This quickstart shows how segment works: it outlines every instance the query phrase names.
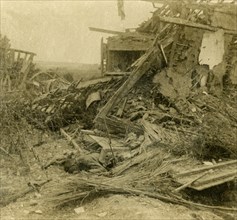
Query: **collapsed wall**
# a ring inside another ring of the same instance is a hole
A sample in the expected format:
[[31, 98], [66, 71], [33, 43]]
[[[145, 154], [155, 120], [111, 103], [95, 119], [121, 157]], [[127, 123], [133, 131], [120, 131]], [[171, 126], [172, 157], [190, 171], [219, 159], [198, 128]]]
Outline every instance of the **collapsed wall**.
[[[236, 39], [237, 31], [236, 26], [232, 26], [236, 19], [236, 9], [236, 5], [222, 4], [199, 4], [195, 3], [191, 4], [181, 4], [173, 2], [174, 3], [163, 3], [150, 20], [142, 24], [137, 30], [140, 33], [145, 33], [156, 34], [156, 37], [150, 49], [140, 58], [128, 79], [116, 92], [97, 115], [96, 122], [101, 123], [101, 117], [109, 116], [116, 105], [122, 105], [122, 101], [134, 87], [137, 82], [143, 80], [142, 76], [151, 70], [155, 75], [152, 82], [157, 86], [159, 96], [166, 102], [166, 107], [175, 109], [176, 113], [183, 118], [193, 120], [202, 128], [204, 141], [206, 147], [220, 146], [237, 155], [235, 144], [236, 139], [235, 128], [231, 122], [233, 116], [230, 116], [225, 113], [226, 109], [215, 109], [218, 112], [225, 118], [222, 122], [223, 128], [219, 128], [219, 136], [210, 134], [215, 121], [221, 121], [207, 112], [215, 110], [213, 109], [219, 101], [227, 106], [231, 105], [232, 113], [236, 111], [236, 107], [232, 100], [228, 96], [222, 97], [225, 91], [236, 87], [235, 79]], [[158, 106], [163, 102], [156, 98]], [[211, 103], [205, 102], [207, 96]], [[233, 144], [229, 143], [228, 139], [233, 140]], [[230, 92], [232, 97], [236, 97], [234, 93]], [[218, 133], [216, 129], [212, 129], [214, 133]], [[144, 114], [140, 114], [140, 118], [144, 117]], [[212, 98], [217, 95], [218, 99]]]

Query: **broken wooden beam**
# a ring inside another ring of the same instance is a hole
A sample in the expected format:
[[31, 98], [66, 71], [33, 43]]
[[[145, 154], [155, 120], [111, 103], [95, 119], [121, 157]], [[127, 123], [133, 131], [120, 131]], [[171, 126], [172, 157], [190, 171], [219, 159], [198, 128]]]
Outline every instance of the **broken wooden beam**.
[[125, 76], [130, 74], [130, 72], [107, 72], [103, 75], [107, 76], [111, 76], [115, 77], [120, 76]]
[[[198, 168], [181, 173], [177, 174], [175, 177], [176, 181], [180, 183], [185, 185], [186, 183], [190, 182], [194, 179], [196, 179], [196, 181], [186, 187], [192, 188], [199, 191], [215, 186], [228, 182], [232, 181], [237, 178], [237, 169], [236, 171], [237, 160], [231, 160], [233, 161], [223, 162], [215, 165], [209, 166], [202, 166]], [[205, 175], [201, 177], [203, 178], [197, 180], [196, 178], [205, 173], [208, 172], [209, 170], [209, 175]]]
[[8, 50], [15, 52], [28, 54], [36, 56], [35, 55], [37, 54], [29, 51], [27, 51], [22, 50], [11, 48]]
[[125, 32], [111, 30], [99, 28], [91, 27], [89, 27], [89, 30], [92, 31], [104, 33], [111, 34], [124, 34]]
[[[158, 17], [160, 21], [168, 23], [172, 23], [177, 25], [186, 26], [194, 28], [203, 29], [203, 30], [216, 31], [220, 29], [220, 28], [207, 25], [202, 24], [189, 21], [188, 21], [184, 19], [178, 18], [166, 17], [156, 16]], [[237, 35], [237, 31], [233, 30], [231, 30], [223, 29], [225, 34], [236, 35]]]
[[116, 116], [121, 118], [123, 114], [123, 112], [127, 102], [127, 97], [123, 99], [123, 104], [122, 105], [118, 110]]
[[194, 183], [196, 181], [200, 179], [209, 173], [211, 173], [209, 172], [213, 170], [208, 170], [210, 171], [207, 171], [198, 176], [186, 183], [179, 187], [174, 190], [174, 192], [179, 192], [184, 189], [188, 187]]
[[[227, 12], [222, 8], [221, 7], [226, 4], [232, 4], [233, 8], [234, 7], [236, 6], [233, 4], [235, 0], [230, 1], [225, 3], [224, 1], [220, 2], [221, 1], [195, 1], [189, 1], [188, 3], [184, 1], [180, 1], [180, 2], [176, 0], [143, 0], [141, 1], [150, 2], [154, 4], [162, 5], [166, 4], [171, 5], [175, 4], [186, 3], [186, 7], [187, 7], [194, 10], [198, 9], [203, 10], [211, 10], [215, 9], [215, 11], [216, 11], [227, 14], [233, 14], [235, 13]], [[160, 8], [160, 6], [157, 7]], [[157, 8], [156, 6], [155, 8]]]

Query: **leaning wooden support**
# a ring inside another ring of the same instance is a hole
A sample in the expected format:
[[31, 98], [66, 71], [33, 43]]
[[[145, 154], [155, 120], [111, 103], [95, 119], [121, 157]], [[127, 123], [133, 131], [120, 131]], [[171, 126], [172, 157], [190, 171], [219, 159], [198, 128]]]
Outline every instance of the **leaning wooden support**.
[[36, 56], [36, 53], [35, 53], [28, 51], [22, 50], [11, 48], [9, 50], [17, 53], [21, 53], [28, 54]]

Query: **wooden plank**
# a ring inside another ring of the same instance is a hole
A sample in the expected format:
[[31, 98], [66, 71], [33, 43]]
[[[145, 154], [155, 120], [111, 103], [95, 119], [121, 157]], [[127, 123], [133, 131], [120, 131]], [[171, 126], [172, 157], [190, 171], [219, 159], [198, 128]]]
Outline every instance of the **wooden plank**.
[[[203, 30], [216, 31], [221, 28], [206, 25], [197, 23], [185, 20], [185, 19], [178, 18], [166, 17], [156, 16], [158, 17], [160, 21], [164, 22], [171, 23], [183, 26], [186, 26], [194, 28], [203, 29]], [[237, 31], [233, 30], [230, 30], [224, 29], [224, 33], [227, 34], [233, 35], [237, 35]]]
[[122, 34], [126, 32], [124, 32], [111, 30], [99, 28], [91, 27], [89, 27], [89, 30], [92, 31], [104, 33], [111, 34]]
[[138, 51], [142, 52], [147, 50], [147, 48], [148, 50], [150, 45], [146, 45], [142, 44], [138, 45], [132, 45], [134, 43], [131, 43], [131, 45], [119, 45], [119, 44], [114, 45], [110, 46], [112, 45], [108, 45], [108, 50], [111, 51]]
[[221, 173], [217, 175], [213, 175], [206, 176], [206, 178], [203, 177], [204, 180], [200, 179], [192, 184], [191, 186], [190, 184], [190, 188], [192, 188], [200, 191], [208, 188], [222, 184], [228, 182], [233, 181], [237, 176], [237, 170], [233, 170], [228, 172], [226, 169], [227, 173]]
[[10, 50], [16, 52], [20, 53], [31, 54], [35, 56], [37, 54], [35, 53], [23, 50], [16, 49], [12, 48], [10, 48]]
[[[201, 1], [197, 2], [193, 1], [194, 2], [189, 2], [187, 5], [188, 8], [193, 9], [216, 9], [221, 12], [226, 13], [226, 11], [222, 9], [223, 5], [231, 5], [235, 7], [236, 6], [230, 3], [232, 2], [224, 2], [226, 1], [221, 2], [221, 3], [215, 0], [214, 1], [210, 0], [212, 1]], [[154, 4], [156, 3], [161, 4], [177, 4], [177, 0], [141, 0], [143, 1], [150, 2]], [[234, 2], [235, 0], [231, 1]]]
[[109, 37], [107, 41], [107, 46], [108, 50], [113, 51], [118, 51], [122, 50], [127, 51], [145, 51], [149, 49], [155, 37], [154, 35], [142, 34], [135, 32], [137, 33], [124, 33], [118, 36], [114, 37]]
[[152, 39], [144, 37], [143, 39], [134, 37], [128, 38], [124, 38], [123, 37], [116, 39], [111, 39], [113, 38], [108, 39], [108, 43], [107, 44], [108, 50], [113, 51], [147, 51], [151, 46], [154, 39], [154, 38]]
[[[77, 87], [79, 89], [85, 88], [91, 86], [92, 86], [99, 83], [104, 83], [108, 82], [114, 78], [110, 76], [105, 77], [96, 79], [89, 80], [80, 82]], [[122, 78], [118, 76], [117, 76], [116, 78]]]
[[200, 179], [204, 176], [208, 174], [210, 172], [208, 171], [206, 172], [205, 172], [198, 176], [186, 183], [179, 187], [174, 190], [174, 192], [178, 192], [188, 187], [194, 183], [196, 181]]
[[122, 105], [118, 110], [116, 116], [121, 118], [123, 114], [123, 112], [127, 102], [127, 97], [123, 99], [123, 104]]
[[193, 174], [198, 173], [202, 171], [206, 171], [212, 169], [220, 168], [224, 166], [232, 165], [236, 165], [237, 167], [237, 160], [231, 160], [231, 161], [220, 163], [217, 164], [212, 166], [206, 166], [199, 168], [198, 168], [191, 170], [181, 173], [178, 174], [178, 176], [190, 175]]

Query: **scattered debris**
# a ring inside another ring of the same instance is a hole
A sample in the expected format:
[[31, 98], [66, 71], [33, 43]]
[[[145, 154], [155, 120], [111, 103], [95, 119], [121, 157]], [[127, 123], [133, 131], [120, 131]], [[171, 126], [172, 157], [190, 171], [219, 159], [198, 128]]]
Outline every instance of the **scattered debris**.
[[[114, 76], [93, 80], [88, 82], [76, 81], [70, 83], [51, 73], [34, 73], [30, 69], [33, 59], [33, 53], [18, 71], [22, 80], [11, 79], [9, 71], [1, 73], [1, 89], [9, 91], [14, 87], [14, 80], [23, 86], [18, 87], [32, 92], [31, 98], [23, 105], [26, 120], [37, 128], [60, 132], [75, 149], [49, 161], [43, 168], [55, 165], [63, 166], [65, 171], [71, 173], [80, 172], [80, 176], [73, 175], [55, 187], [51, 200], [58, 206], [79, 200], [84, 201], [89, 197], [112, 193], [143, 195], [167, 202], [199, 208], [231, 212], [237, 212], [236, 208], [212, 206], [191, 202], [182, 198], [182, 193], [188, 188], [201, 191], [236, 181], [237, 175], [236, 167], [237, 149], [237, 96], [236, 92], [237, 30], [227, 23], [236, 19], [236, 5], [222, 1], [215, 3], [208, 1], [189, 1], [189, 5], [182, 2], [152, 0], [153, 4], [159, 3], [151, 19], [140, 25], [134, 32], [129, 31], [122, 33], [108, 30], [91, 28], [96, 31], [109, 32], [116, 35], [108, 39], [107, 45], [102, 41], [101, 67], [103, 75], [109, 74]], [[188, 157], [191, 161], [181, 173], [179, 169]], [[0, 40], [10, 52], [9, 42], [5, 38]], [[74, 210], [78, 214], [85, 212], [84, 207], [79, 207]], [[104, 218], [108, 212], [102, 212], [97, 215]], [[1, 151], [8, 154], [8, 150], [1, 147]], [[6, 62], [1, 66], [6, 70]], [[1, 49], [1, 56], [5, 56]], [[202, 161], [213, 161], [208, 163]]]

